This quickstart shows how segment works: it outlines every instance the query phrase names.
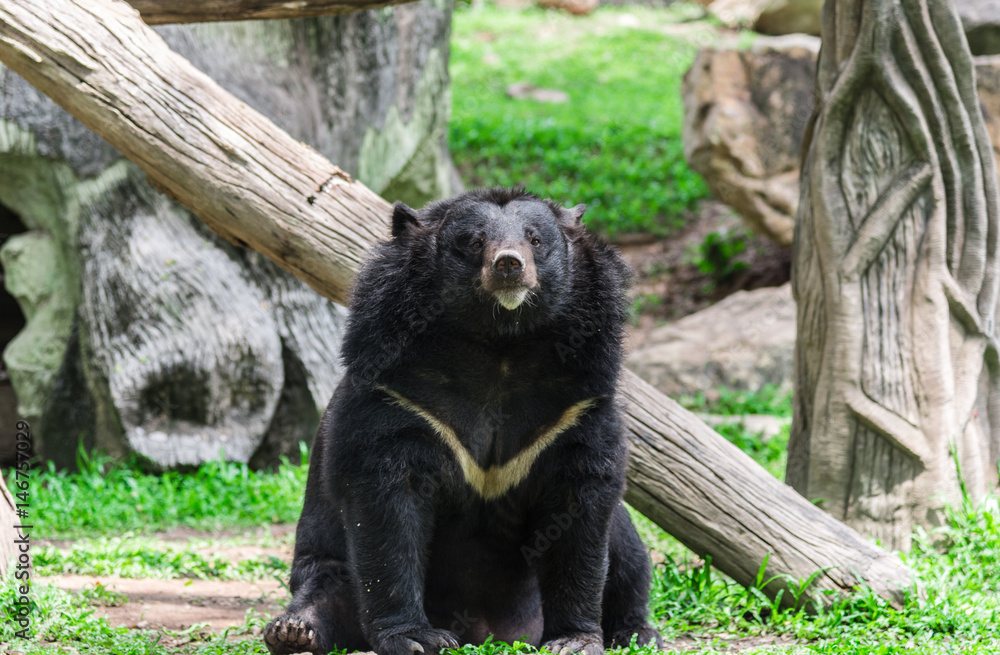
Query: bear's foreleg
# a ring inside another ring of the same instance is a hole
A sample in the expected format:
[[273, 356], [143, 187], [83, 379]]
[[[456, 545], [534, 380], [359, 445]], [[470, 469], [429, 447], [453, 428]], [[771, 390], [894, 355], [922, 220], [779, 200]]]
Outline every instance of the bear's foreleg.
[[608, 538], [612, 511], [620, 496], [620, 484], [608, 479], [578, 480], [572, 486], [572, 493], [553, 495], [539, 527], [540, 531], [548, 537], [546, 547], [541, 549], [537, 565], [543, 607], [544, 625], [542, 643], [554, 654], [573, 652], [588, 655], [602, 655], [604, 642], [601, 624], [603, 591], [608, 568]]
[[454, 632], [432, 628], [424, 610], [424, 592], [429, 548], [434, 525], [434, 498], [425, 490], [435, 488], [421, 479], [417, 470], [400, 467], [399, 471], [383, 471], [355, 477], [354, 490], [345, 508], [345, 522], [349, 557], [359, 585], [359, 605], [362, 629], [369, 642], [378, 655], [412, 655], [416, 653], [436, 653], [443, 648], [460, 646]]
[[347, 563], [347, 549], [344, 530], [339, 521], [336, 507], [313, 481], [316, 477], [311, 475], [302, 516], [297, 527], [296, 542], [290, 581], [292, 599], [285, 613], [268, 624], [264, 632], [265, 644], [273, 655], [308, 652], [324, 655], [335, 648], [345, 648], [349, 650], [368, 650], [368, 645], [361, 631], [356, 600], [356, 586]]
[[635, 634], [639, 646], [653, 642], [657, 647], [662, 647], [662, 636], [648, 621], [648, 601], [651, 576], [651, 567], [648, 553], [637, 532], [624, 505], [620, 503], [615, 507], [612, 517], [609, 538], [609, 566], [602, 607], [602, 626], [605, 648], [627, 647]]

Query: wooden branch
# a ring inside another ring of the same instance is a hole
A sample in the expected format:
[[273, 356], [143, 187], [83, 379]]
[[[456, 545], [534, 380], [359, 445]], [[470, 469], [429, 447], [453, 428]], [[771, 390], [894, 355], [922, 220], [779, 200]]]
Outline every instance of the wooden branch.
[[[769, 555], [767, 577], [784, 574], [798, 582], [823, 569], [813, 584], [813, 590], [848, 591], [864, 579], [878, 594], [898, 604], [913, 580], [895, 557], [861, 537], [858, 533], [819, 509], [760, 467], [757, 463], [691, 413], [636, 376], [627, 373], [620, 390], [624, 400], [631, 441], [626, 501], [698, 554], [711, 553], [713, 564], [743, 585], [753, 584], [761, 562]], [[770, 596], [785, 588], [785, 601], [792, 601], [787, 579], [776, 579], [766, 588]]]
[[127, 0], [130, 5], [138, 10], [146, 23], [152, 25], [175, 23], [272, 19], [287, 19], [335, 15], [411, 2], [415, 0], [297, 0], [293, 2], [286, 0]]
[[[21, 0], [0, 0], [0, 60], [36, 85], [145, 169], [151, 181], [191, 209], [222, 235], [260, 251], [328, 297], [341, 302], [366, 250], [388, 234], [389, 205], [310, 149], [298, 143], [228, 94], [174, 53], [126, 5], [108, 0], [86, 0], [87, 10], [69, 0], [38, 0], [30, 10], [19, 7]], [[894, 601], [910, 583], [911, 574], [896, 558], [871, 545], [781, 484], [711, 429], [628, 372], [622, 382], [633, 446], [628, 498], [662, 527], [744, 584], [751, 584], [764, 557], [770, 554], [767, 576], [785, 574], [797, 580], [832, 566], [815, 584], [822, 589], [846, 589], [861, 579]]]
[[293, 138], [212, 81], [175, 52], [125, 2], [101, 1], [38, 0], [31, 3], [5, 0], [0, 4], [0, 59], [144, 169], [153, 185], [201, 217], [218, 234], [237, 245], [255, 248], [329, 298], [344, 302], [356, 269], [372, 243], [383, 236], [389, 204], [311, 148]]

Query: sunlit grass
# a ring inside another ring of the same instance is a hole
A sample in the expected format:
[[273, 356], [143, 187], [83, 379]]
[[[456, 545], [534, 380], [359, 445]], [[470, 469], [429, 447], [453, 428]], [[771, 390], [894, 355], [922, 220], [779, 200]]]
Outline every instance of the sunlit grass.
[[[574, 17], [561, 12], [533, 9], [514, 11], [487, 4], [459, 8], [454, 15], [451, 60], [453, 107], [449, 133], [450, 148], [467, 184], [485, 185], [522, 183], [535, 192], [568, 204], [585, 203], [590, 207], [585, 219], [591, 227], [611, 235], [626, 232], [669, 233], [682, 225], [685, 212], [708, 193], [703, 180], [689, 169], [683, 156], [681, 80], [701, 44], [707, 44], [713, 32], [704, 24], [700, 41], [672, 35], [669, 29], [686, 15], [636, 6], [625, 9], [603, 7], [586, 17]], [[566, 92], [568, 103], [550, 103], [508, 97], [505, 90], [515, 82]]]

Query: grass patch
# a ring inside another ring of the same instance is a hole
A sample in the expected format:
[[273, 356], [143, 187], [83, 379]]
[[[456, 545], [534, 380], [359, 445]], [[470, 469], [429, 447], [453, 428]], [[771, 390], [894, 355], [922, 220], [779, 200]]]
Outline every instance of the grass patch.
[[918, 531], [915, 548], [903, 560], [919, 574], [926, 586], [926, 598], [911, 594], [901, 609], [894, 608], [865, 588], [828, 606], [811, 600], [798, 609], [784, 607], [760, 593], [763, 576], [759, 574], [757, 588], [744, 588], [713, 570], [708, 562], [676, 562], [671, 559], [656, 568], [652, 593], [652, 610], [669, 636], [695, 632], [703, 635], [722, 634], [730, 636], [778, 635], [806, 642], [775, 652], [801, 652], [852, 655], [876, 655], [896, 653], [994, 653], [1000, 646], [1000, 623], [996, 620], [1000, 605], [996, 572], [1000, 541], [1000, 514], [995, 497], [975, 509], [968, 505], [948, 512], [946, 525], [930, 534]]
[[769, 384], [755, 391], [736, 390], [723, 387], [718, 388], [711, 398], [703, 392], [681, 396], [677, 401], [683, 406], [692, 411], [728, 416], [759, 415], [767, 415], [788, 418], [792, 417], [792, 393], [783, 391], [775, 385]]
[[74, 542], [70, 548], [47, 546], [36, 551], [34, 561], [36, 574], [44, 576], [64, 574], [91, 575], [115, 575], [127, 578], [152, 578], [156, 579], [191, 578], [222, 580], [258, 580], [275, 578], [286, 579], [290, 571], [290, 565], [276, 556], [265, 556], [245, 558], [234, 561], [225, 553], [204, 551], [219, 545], [219, 540], [193, 539], [185, 543], [167, 542], [158, 539], [131, 535], [120, 537], [89, 539]]
[[190, 472], [172, 471], [156, 474], [145, 471], [139, 461], [116, 462], [106, 456], [81, 454], [78, 458], [78, 471], [57, 470], [51, 462], [35, 473], [38, 492], [32, 496], [33, 510], [39, 532], [49, 539], [72, 538], [127, 532], [147, 533], [179, 526], [208, 531], [259, 526], [266, 523], [292, 523], [298, 520], [301, 511], [308, 466], [306, 448], [302, 445], [303, 465], [294, 465], [285, 460], [276, 471], [254, 471], [244, 464], [221, 461], [210, 462]]
[[[453, 108], [449, 131], [449, 147], [466, 182], [475, 185], [507, 185], [522, 183], [534, 192], [567, 204], [586, 203], [590, 207], [585, 219], [590, 227], [612, 236], [627, 232], [643, 232], [665, 236], [682, 225], [684, 214], [709, 193], [704, 181], [685, 164], [681, 139], [683, 115], [680, 84], [697, 51], [714, 38], [708, 24], [692, 40], [665, 33], [685, 14], [639, 7], [619, 8], [603, 7], [586, 17], [574, 17], [561, 12], [531, 9], [517, 11], [486, 5], [457, 8], [453, 20], [450, 70], [452, 81]], [[570, 100], [564, 104], [509, 98], [506, 89], [516, 82], [565, 92]]]
[[[74, 593], [36, 582], [32, 587], [31, 608], [33, 639], [25, 640], [17, 637], [18, 624], [12, 620], [0, 621], [0, 646], [7, 647], [4, 651], [24, 654], [83, 653], [90, 655], [164, 655], [176, 653], [187, 653], [201, 655], [228, 655], [233, 654], [268, 655], [263, 640], [253, 634], [265, 625], [264, 617], [249, 609], [243, 625], [214, 634], [199, 631], [196, 626], [181, 632], [130, 629], [125, 627], [114, 627], [95, 609], [119, 601], [108, 593]], [[0, 588], [0, 612], [5, 616], [16, 616], [18, 607], [15, 579], [9, 577]]]
[[[640, 515], [632, 513], [641, 536], [656, 552], [650, 610], [669, 641], [683, 637], [676, 652], [716, 655], [726, 652], [845, 655], [983, 655], [1000, 652], [1000, 508], [994, 497], [975, 507], [968, 501], [947, 512], [945, 525], [932, 531], [916, 531], [912, 553], [903, 557], [924, 582], [926, 597], [911, 596], [901, 608], [893, 608], [865, 588], [828, 606], [805, 598], [798, 608], [785, 607], [762, 594], [763, 576], [749, 589], [737, 584]], [[121, 527], [98, 515], [105, 511], [137, 529], [137, 534], [83, 539], [66, 548], [40, 547], [34, 550], [37, 575], [63, 573], [161, 578], [182, 577], [227, 580], [249, 580], [288, 576], [288, 563], [266, 556], [238, 559], [213, 552], [245, 544], [289, 545], [291, 536], [258, 538], [194, 539], [181, 543], [148, 537], [144, 532], [176, 525], [222, 527], [261, 526], [254, 512], [267, 505], [266, 517], [294, 521], [299, 511], [306, 467], [287, 464], [275, 472], [257, 473], [235, 464], [215, 462], [185, 474], [149, 474], [136, 464], [114, 464], [101, 456], [84, 460], [78, 474], [44, 469], [38, 473], [39, 493], [33, 497], [48, 523], [38, 532], [51, 538], [50, 526], [72, 526], [76, 520], [87, 524], [79, 531], [121, 535]], [[16, 622], [0, 621], [0, 650], [23, 652], [149, 653], [266, 653], [259, 631], [266, 618], [250, 612], [243, 626], [216, 635], [197, 627], [178, 632], [114, 628], [100, 614], [100, 608], [120, 604], [125, 599], [100, 587], [73, 594], [35, 582], [31, 600], [36, 639], [27, 642], [15, 637]], [[789, 398], [771, 389], [756, 393], [718, 392], [719, 401], [697, 401], [699, 409], [736, 416], [748, 410], [784, 415]], [[465, 655], [529, 654], [532, 647], [491, 642], [479, 647], [466, 646], [455, 652]], [[157, 513], [138, 512], [135, 505], [164, 492], [168, 484], [177, 507]], [[9, 579], [0, 590], [0, 611], [9, 616], [16, 614], [16, 586]], [[653, 649], [632, 646], [615, 652], [633, 655], [653, 655]], [[765, 649], [755, 643], [764, 637], [785, 642]], [[64, 498], [78, 500], [61, 504], [48, 492], [55, 486]], [[274, 494], [265, 501], [255, 500], [262, 489]], [[744, 450], [759, 448], [749, 436]]]

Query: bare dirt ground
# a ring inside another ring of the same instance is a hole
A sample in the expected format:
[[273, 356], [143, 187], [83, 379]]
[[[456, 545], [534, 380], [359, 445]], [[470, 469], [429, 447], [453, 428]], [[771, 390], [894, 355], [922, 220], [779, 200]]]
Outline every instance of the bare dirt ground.
[[690, 218], [685, 229], [668, 239], [640, 241], [624, 239], [615, 244], [635, 273], [631, 294], [633, 299], [643, 299], [643, 308], [637, 324], [630, 327], [626, 346], [629, 352], [641, 346], [649, 332], [657, 326], [698, 311], [737, 291], [782, 285], [790, 279], [791, 252], [761, 237], [746, 232], [746, 250], [732, 259], [745, 267], [722, 280], [700, 271], [697, 264], [700, 247], [710, 232], [742, 230], [742, 222], [727, 206], [714, 201], [705, 201]]
[[[173, 631], [185, 631], [198, 624], [209, 624], [204, 631], [219, 632], [244, 623], [246, 611], [251, 608], [263, 616], [275, 616], [283, 611], [283, 604], [287, 599], [287, 590], [279, 580], [239, 581], [224, 581], [193, 579], [133, 579], [110, 576], [63, 575], [40, 578], [45, 583], [76, 592], [101, 586], [119, 597], [123, 603], [97, 609], [97, 615], [106, 615], [113, 626]], [[262, 542], [272, 544], [276, 538], [290, 545], [214, 544], [197, 549], [204, 555], [219, 554], [233, 561], [274, 557], [290, 563], [292, 559], [291, 540], [285, 537], [295, 532], [295, 524], [265, 526], [253, 534], [242, 531], [199, 532], [188, 528], [175, 528], [151, 536], [166, 542], [186, 542], [192, 539], [207, 540], [224, 540], [229, 537], [258, 537]], [[45, 542], [60, 548], [70, 548], [72, 541]]]
[[278, 601], [285, 598], [287, 592], [277, 580], [264, 580], [251, 582], [237, 581], [131, 579], [108, 576], [87, 576], [66, 575], [41, 578], [45, 583], [72, 591], [78, 591], [100, 585], [112, 592], [122, 593], [127, 600], [122, 605], [98, 608], [96, 614], [107, 616], [112, 625], [157, 630], [184, 631], [198, 624], [209, 624], [207, 629], [217, 632], [243, 624], [247, 610], [252, 608], [262, 614], [274, 615], [281, 612], [282, 608]]

